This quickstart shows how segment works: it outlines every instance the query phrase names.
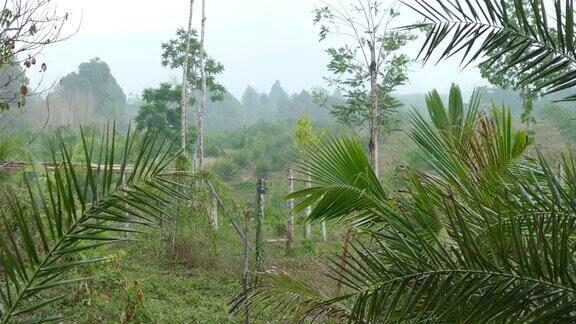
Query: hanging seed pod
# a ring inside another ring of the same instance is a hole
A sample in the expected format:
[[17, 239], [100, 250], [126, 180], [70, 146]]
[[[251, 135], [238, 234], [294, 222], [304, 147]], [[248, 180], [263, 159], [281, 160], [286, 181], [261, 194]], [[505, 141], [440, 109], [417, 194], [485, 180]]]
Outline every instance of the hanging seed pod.
[[27, 96], [29, 92], [28, 87], [24, 84], [22, 85], [21, 85], [19, 94], [23, 96]]

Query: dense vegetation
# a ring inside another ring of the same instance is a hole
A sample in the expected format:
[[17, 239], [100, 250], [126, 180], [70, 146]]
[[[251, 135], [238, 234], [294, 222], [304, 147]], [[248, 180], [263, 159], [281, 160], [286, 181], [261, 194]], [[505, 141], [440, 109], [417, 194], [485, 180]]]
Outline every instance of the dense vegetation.
[[[162, 323], [339, 322], [362, 323], [419, 322], [523, 323], [574, 322], [576, 318], [575, 233], [576, 162], [571, 149], [576, 137], [574, 11], [572, 0], [545, 2], [535, 0], [413, 1], [388, 7], [385, 2], [359, 0], [322, 2], [310, 19], [318, 26], [320, 42], [335, 36], [327, 50], [328, 89], [318, 87], [289, 94], [277, 80], [264, 92], [249, 86], [238, 99], [220, 81], [226, 65], [205, 50], [205, 1], [201, 1], [201, 29], [177, 29], [174, 38], [160, 44], [162, 66], [184, 74], [181, 81], [160, 81], [137, 96], [126, 96], [107, 63], [97, 57], [81, 64], [44, 93], [36, 93], [27, 76], [34, 65], [44, 74], [48, 68], [36, 51], [68, 37], [60, 32], [69, 15], [52, 14], [50, 0], [15, 2], [0, 14], [2, 95], [0, 99], [0, 322]], [[412, 42], [421, 42], [420, 60], [459, 56], [464, 66], [479, 61], [481, 75], [492, 84], [465, 96], [456, 84], [445, 94], [428, 88], [415, 95], [397, 95], [396, 89], [407, 82], [412, 60], [403, 50]], [[399, 13], [412, 10], [423, 20], [412, 24]]]

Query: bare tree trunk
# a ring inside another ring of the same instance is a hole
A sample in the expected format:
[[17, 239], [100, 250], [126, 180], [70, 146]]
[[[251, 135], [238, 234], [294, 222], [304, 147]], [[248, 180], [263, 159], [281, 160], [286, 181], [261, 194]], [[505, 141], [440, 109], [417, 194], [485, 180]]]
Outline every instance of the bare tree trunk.
[[[321, 224], [321, 234], [323, 242], [327, 242], [327, 234], [326, 221], [322, 221]], [[325, 197], [323, 196], [322, 196], [321, 199]]]
[[190, 0], [189, 17], [188, 22], [188, 26], [186, 38], [186, 49], [184, 55], [183, 73], [182, 78], [181, 101], [180, 105], [181, 109], [181, 147], [185, 155], [186, 153], [186, 143], [187, 121], [187, 102], [188, 74], [188, 70], [190, 58], [190, 39], [191, 35], [192, 25], [193, 8], [194, 0]]
[[207, 89], [206, 80], [205, 57], [205, 25], [206, 21], [205, 8], [205, 0], [202, 0], [202, 18], [201, 23], [200, 46], [200, 58], [199, 58], [201, 78], [201, 86], [200, 101], [197, 121], [198, 125], [198, 168], [203, 171], [204, 168], [204, 117], [206, 105], [206, 95]]
[[[311, 237], [311, 225], [309, 221], [306, 221], [305, 226], [305, 238], [310, 239]], [[309, 215], [310, 215], [312, 211], [312, 207], [310, 206], [309, 206], [306, 208], [305, 215], [307, 219]], [[309, 174], [308, 176], [307, 187], [310, 188], [311, 188], [311, 178]]]
[[[292, 248], [294, 240], [294, 217], [293, 213], [294, 205], [294, 199], [288, 199], [287, 204], [289, 211], [287, 223], [287, 247], [289, 251]], [[288, 171], [288, 186], [287, 190], [290, 195], [294, 190], [294, 172], [291, 167]]]
[[376, 53], [374, 45], [370, 45], [371, 59], [371, 64], [369, 69], [370, 73], [370, 86], [371, 90], [370, 92], [371, 98], [370, 143], [369, 142], [370, 158], [371, 164], [377, 177], [379, 176], [379, 165], [378, 156], [379, 148], [380, 126], [379, 118], [380, 120], [379, 99], [378, 76], [376, 57]]
[[193, 154], [193, 158], [191, 162], [191, 170], [193, 173], [196, 172], [197, 167], [197, 163], [196, 159], [198, 147], [197, 142], [196, 140], [196, 145], [195, 145]]

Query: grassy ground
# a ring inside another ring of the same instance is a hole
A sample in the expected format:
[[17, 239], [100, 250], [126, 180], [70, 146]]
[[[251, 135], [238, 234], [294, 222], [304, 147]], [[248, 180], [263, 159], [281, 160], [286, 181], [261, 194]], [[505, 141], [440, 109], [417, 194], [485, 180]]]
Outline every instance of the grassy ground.
[[[46, 310], [47, 314], [60, 313], [70, 317], [70, 322], [87, 323], [236, 323], [242, 321], [229, 315], [229, 302], [241, 291], [240, 280], [242, 273], [242, 248], [241, 241], [228, 223], [224, 221], [217, 233], [210, 229], [207, 219], [197, 214], [184, 211], [175, 223], [148, 235], [133, 237], [139, 240], [117, 246], [108, 252], [109, 261], [96, 267], [85, 269], [81, 276], [94, 276], [95, 278], [72, 287], [70, 294], [57, 307]], [[331, 242], [323, 244], [317, 232], [314, 241], [306, 241], [300, 235], [292, 252], [288, 253], [283, 244], [271, 243], [265, 245], [266, 266], [293, 273], [330, 292], [333, 288], [329, 279], [324, 275], [328, 270], [321, 261], [323, 254], [337, 250], [337, 244], [341, 233], [330, 227]], [[266, 227], [266, 238], [278, 237], [274, 229], [280, 226], [271, 217]]]
[[148, 253], [144, 253], [138, 248], [132, 248], [132, 256], [124, 258], [118, 266], [109, 266], [105, 269], [100, 269], [98, 281], [77, 289], [77, 293], [81, 300], [72, 310], [81, 314], [79, 321], [90, 323], [115, 322], [124, 322], [205, 323], [234, 323], [227, 313], [227, 303], [240, 288], [236, 277], [223, 275], [221, 271], [212, 271], [207, 269], [191, 268], [185, 265], [176, 265], [151, 258]]
[[74, 287], [71, 296], [61, 304], [61, 308], [74, 322], [95, 323], [235, 323], [228, 313], [228, 302], [240, 290], [238, 269], [232, 263], [224, 264], [219, 256], [210, 256], [203, 254], [207, 250], [199, 248], [195, 251], [190, 250], [197, 242], [185, 243], [178, 238], [174, 248], [158, 237], [147, 237], [145, 241], [127, 244], [114, 251], [115, 258], [103, 265], [87, 270], [96, 278]]

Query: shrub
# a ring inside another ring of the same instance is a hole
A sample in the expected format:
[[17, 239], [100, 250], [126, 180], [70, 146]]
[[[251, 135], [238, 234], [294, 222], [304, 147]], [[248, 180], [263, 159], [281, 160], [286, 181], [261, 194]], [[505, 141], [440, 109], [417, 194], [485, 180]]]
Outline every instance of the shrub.
[[234, 178], [236, 173], [236, 169], [234, 164], [229, 158], [225, 158], [223, 159], [219, 159], [214, 166], [214, 172], [219, 176], [226, 180], [230, 180]]
[[270, 162], [266, 160], [262, 160], [257, 162], [255, 172], [257, 177], [261, 177], [265, 178], [269, 176], [272, 170], [272, 167]]
[[244, 168], [248, 166], [249, 164], [249, 153], [247, 150], [243, 149], [233, 156], [233, 162], [238, 166]]
[[204, 152], [206, 156], [214, 157], [218, 157], [223, 155], [224, 151], [221, 146], [219, 142], [213, 141], [207, 141], [204, 148]]
[[190, 160], [186, 155], [182, 154], [175, 159], [174, 164], [174, 168], [178, 171], [186, 171], [191, 169], [191, 164]]

